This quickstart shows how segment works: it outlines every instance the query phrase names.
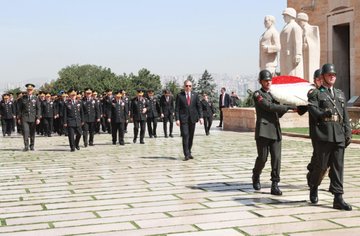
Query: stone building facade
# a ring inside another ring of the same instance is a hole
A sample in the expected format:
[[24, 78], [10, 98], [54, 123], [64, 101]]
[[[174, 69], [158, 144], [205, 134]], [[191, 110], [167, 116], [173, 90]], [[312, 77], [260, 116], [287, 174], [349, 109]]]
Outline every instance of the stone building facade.
[[320, 64], [329, 63], [335, 64], [337, 71], [337, 78], [336, 87], [342, 89], [348, 99], [354, 96], [360, 96], [360, 0], [287, 0], [287, 6], [296, 9], [297, 12], [305, 12], [309, 17], [309, 24], [319, 26], [320, 32], [321, 45]]

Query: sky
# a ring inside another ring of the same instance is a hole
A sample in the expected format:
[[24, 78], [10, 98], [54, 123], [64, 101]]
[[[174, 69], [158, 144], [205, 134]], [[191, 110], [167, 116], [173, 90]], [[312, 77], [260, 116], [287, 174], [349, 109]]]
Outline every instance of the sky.
[[136, 74], [140, 69], [145, 68], [158, 75], [173, 75], [202, 74], [206, 68], [210, 73], [236, 75], [258, 73], [258, 43], [261, 35], [265, 30], [263, 20], [265, 15], [273, 15], [276, 19], [276, 27], [280, 32], [284, 24], [281, 13], [286, 7], [287, 0], [112, 0], [0, 0], [0, 91], [6, 89], [8, 85], [17, 86], [30, 82], [40, 85], [58, 78], [58, 71], [67, 66], [75, 64], [92, 64], [109, 68], [116, 74], [131, 73]]

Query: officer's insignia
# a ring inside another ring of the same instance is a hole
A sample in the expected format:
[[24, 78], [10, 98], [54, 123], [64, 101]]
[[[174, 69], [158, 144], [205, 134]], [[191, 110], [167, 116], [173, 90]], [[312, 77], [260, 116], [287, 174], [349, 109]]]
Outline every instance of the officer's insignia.
[[70, 105], [69, 103], [68, 108], [71, 109], [71, 104]]
[[255, 96], [257, 101], [259, 102], [263, 100], [263, 98], [260, 94], [259, 92], [255, 92], [254, 95]]
[[95, 101], [93, 99], [92, 104], [95, 104]]

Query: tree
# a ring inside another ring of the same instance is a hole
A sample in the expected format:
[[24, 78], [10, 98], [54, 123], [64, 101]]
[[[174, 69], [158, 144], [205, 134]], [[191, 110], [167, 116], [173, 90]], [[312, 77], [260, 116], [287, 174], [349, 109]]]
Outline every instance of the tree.
[[177, 83], [176, 79], [173, 79], [173, 80], [166, 82], [164, 90], [165, 89], [171, 90], [169, 91], [174, 95], [172, 96], [176, 96], [181, 90], [181, 86]]
[[159, 93], [162, 87], [160, 77], [159, 75], [151, 74], [151, 72], [144, 68], [140, 70], [139, 69], [138, 75], [130, 74], [131, 87], [130, 95], [135, 95], [136, 90], [139, 89], [145, 89], [143, 90], [153, 89], [155, 93]]
[[196, 90], [200, 93], [206, 93], [211, 101], [215, 102], [217, 101], [216, 96], [217, 98], [217, 93], [215, 92], [216, 84], [214, 81], [214, 80], [211, 75], [212, 74], [209, 74], [207, 70], [205, 70], [202, 76], [198, 81], [197, 88]]

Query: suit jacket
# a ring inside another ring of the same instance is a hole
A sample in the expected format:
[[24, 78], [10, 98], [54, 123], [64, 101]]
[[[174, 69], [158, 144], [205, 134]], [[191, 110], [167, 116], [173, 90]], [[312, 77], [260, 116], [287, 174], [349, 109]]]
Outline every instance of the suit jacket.
[[288, 107], [283, 105], [278, 104], [273, 98], [271, 94], [261, 89], [254, 92], [253, 97], [255, 103], [256, 115], [256, 120], [255, 139], [262, 137], [274, 140], [281, 141], [282, 137], [279, 119], [288, 111]]
[[41, 111], [40, 102], [37, 98], [37, 97], [33, 95], [30, 98], [29, 95], [25, 95], [19, 99], [18, 104], [18, 119], [21, 119], [22, 122], [35, 122], [36, 119], [40, 119], [41, 115]]
[[156, 97], [152, 97], [154, 98], [148, 98], [148, 102], [147, 117], [150, 118], [155, 118], [159, 117], [160, 109], [159, 99]]
[[63, 120], [65, 125], [66, 123], [68, 127], [81, 127], [84, 118], [83, 115], [83, 111], [82, 106], [80, 101], [75, 101], [75, 104], [72, 103], [72, 100], [69, 100], [65, 102], [65, 104], [63, 114]]
[[178, 94], [176, 98], [175, 112], [175, 116], [176, 120], [180, 120], [180, 123], [195, 123], [201, 118], [203, 118], [203, 115], [202, 108], [198, 94], [194, 92], [191, 92], [191, 101], [189, 106], [187, 102], [186, 96], [184, 91]]
[[202, 100], [201, 101], [202, 108], [203, 114], [203, 116], [208, 118], [212, 117], [215, 112], [213, 105], [213, 103], [209, 101], [207, 101], [204, 99]]
[[160, 99], [160, 110], [162, 114], [164, 114], [165, 117], [169, 117], [168, 116], [174, 113], [174, 98], [173, 96], [169, 96], [168, 102], [165, 95], [162, 95]]
[[220, 94], [219, 99], [219, 106], [220, 108], [225, 107], [230, 107], [230, 95], [226, 93], [225, 92], [224, 105], [223, 107], [222, 102], [222, 98], [223, 94]]
[[[313, 96], [309, 96], [308, 100], [312, 105], [308, 107], [310, 115], [313, 117], [316, 123], [314, 129], [314, 136], [315, 140], [320, 141], [339, 143], [345, 142], [345, 139], [351, 137], [351, 129], [350, 125], [349, 118], [346, 106], [346, 100], [344, 94], [341, 90], [333, 88], [334, 94], [334, 98], [331, 98], [331, 95], [325, 87], [320, 87], [318, 92], [313, 92]], [[329, 110], [333, 115], [337, 114], [340, 119], [337, 121], [326, 121], [326, 118], [324, 118], [324, 112]], [[333, 100], [334, 104], [329, 100], [331, 99]]]

